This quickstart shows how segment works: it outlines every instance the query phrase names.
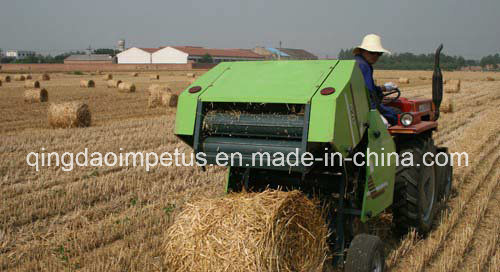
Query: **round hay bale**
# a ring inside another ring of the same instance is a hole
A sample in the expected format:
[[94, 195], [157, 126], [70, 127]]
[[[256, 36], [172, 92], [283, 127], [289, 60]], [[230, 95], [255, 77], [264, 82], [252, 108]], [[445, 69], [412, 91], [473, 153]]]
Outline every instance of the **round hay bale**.
[[28, 89], [24, 91], [24, 102], [29, 103], [43, 102], [47, 102], [48, 100], [48, 93], [46, 89], [44, 88], [40, 89]]
[[443, 79], [443, 84], [447, 84], [447, 80], [445, 79]]
[[67, 102], [59, 104], [51, 104], [48, 111], [48, 121], [51, 127], [55, 128], [58, 127], [62, 128], [77, 127], [86, 127], [90, 126], [91, 122], [91, 114], [86, 103], [78, 102]]
[[455, 104], [454, 97], [444, 98], [443, 100], [440, 107], [440, 111], [444, 113], [452, 113], [456, 110], [455, 108]]
[[453, 80], [449, 80], [448, 82], [449, 84], [458, 85], [459, 89], [461, 86], [461, 80], [459, 79], [455, 79]]
[[420, 76], [419, 79], [422, 80], [427, 80], [427, 77], [423, 76]]
[[159, 74], [152, 74], [154, 75], [150, 75], [150, 80], [159, 80], [160, 78]]
[[25, 76], [23, 75], [15, 75], [14, 78], [15, 81], [23, 81], [25, 80]]
[[154, 84], [150, 86], [148, 91], [149, 93], [148, 105], [150, 108], [154, 108], [160, 106], [177, 107], [178, 95], [174, 94], [168, 86], [162, 86], [155, 84]]
[[444, 92], [447, 93], [456, 93], [460, 92], [460, 83], [458, 82], [454, 82], [450, 80], [450, 82], [448, 82], [444, 88]]
[[80, 87], [85, 88], [94, 88], [95, 86], [95, 82], [92, 80], [81, 80], [80, 83]]
[[489, 76], [485, 79], [488, 81], [494, 81], [496, 80], [492, 77]]
[[118, 88], [119, 84], [123, 82], [120, 80], [108, 80], [107, 83], [107, 87], [110, 88]]
[[0, 86], [2, 86], [2, 80], [0, 80]]
[[109, 80], [113, 79], [113, 78], [112, 74], [107, 74], [103, 76], [104, 81], [105, 80]]
[[10, 82], [11, 82], [11, 77], [9, 76], [4, 76], [2, 79], [3, 81], [7, 83]]
[[49, 74], [45, 73], [44, 73], [39, 76], [39, 80], [46, 81], [50, 80], [50, 78]]
[[123, 82], [121, 82], [118, 86], [119, 91], [122, 92], [135, 92], [136, 89], [135, 84], [131, 83]]
[[189, 78], [193, 78], [197, 76], [193, 73], [188, 73], [185, 75]]
[[170, 92], [163, 92], [161, 97], [162, 103], [162, 105], [170, 107], [176, 107], [177, 105], [178, 99], [178, 95], [175, 94]]
[[166, 253], [164, 260], [170, 271], [323, 271], [323, 266], [328, 254], [327, 236], [328, 230], [326, 223], [316, 204], [307, 198], [299, 191], [286, 192], [270, 190], [259, 193], [246, 193], [232, 194], [214, 199], [204, 199], [196, 203], [186, 205], [185, 209], [179, 213], [173, 225], [169, 227], [164, 244]]
[[25, 80], [24, 87], [27, 88], [40, 88], [40, 84], [39, 81], [27, 80], [26, 82]]
[[404, 77], [400, 77], [399, 79], [399, 83], [402, 84], [409, 84], [410, 82], [410, 80], [409, 79]]
[[32, 79], [32, 75], [28, 74], [29, 75], [25, 75], [25, 79], [27, 80], [31, 80]]
[[133, 77], [137, 77], [139, 74], [136, 72], [132, 72], [131, 75]]

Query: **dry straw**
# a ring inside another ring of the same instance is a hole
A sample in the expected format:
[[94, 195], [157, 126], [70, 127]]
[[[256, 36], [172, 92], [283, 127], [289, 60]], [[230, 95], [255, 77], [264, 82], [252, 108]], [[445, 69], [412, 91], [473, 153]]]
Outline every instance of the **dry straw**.
[[4, 76], [2, 79], [3, 81], [7, 83], [11, 81], [11, 77], [9, 76]]
[[120, 80], [108, 80], [107, 83], [107, 87], [110, 88], [118, 88], [119, 84], [123, 82]]
[[43, 102], [47, 102], [48, 100], [48, 93], [46, 89], [42, 88], [43, 89], [28, 89], [24, 91], [24, 102], [31, 103]]
[[32, 75], [28, 74], [26, 75], [25, 76], [26, 81], [27, 80], [31, 80], [32, 79]]
[[311, 201], [298, 191], [287, 192], [267, 190], [261, 193], [242, 193], [214, 199], [205, 199], [193, 204], [187, 204], [186, 208], [178, 215], [175, 222], [167, 231], [165, 242], [165, 263], [170, 271], [323, 271], [323, 265], [328, 255], [327, 237], [328, 229], [317, 205]]
[[442, 102], [440, 107], [440, 111], [446, 113], [452, 113], [456, 110], [455, 107], [455, 100], [453, 96], [448, 96], [450, 97], [445, 97]]
[[162, 106], [177, 107], [178, 95], [174, 94], [168, 86], [161, 86], [156, 84], [152, 84], [148, 89], [149, 95], [148, 105], [150, 108], [154, 108], [160, 106]]
[[188, 73], [185, 75], [189, 78], [193, 78], [197, 76], [193, 73]]
[[150, 75], [150, 80], [159, 80], [160, 78], [159, 74], [152, 74], [154, 75]]
[[121, 92], [135, 92], [136, 88], [135, 84], [132, 83], [122, 82], [118, 85], [118, 90]]
[[132, 72], [134, 73], [131, 73], [132, 78], [133, 77], [137, 77], [139, 74], [136, 72]]
[[410, 82], [410, 80], [409, 79], [404, 77], [400, 77], [399, 79], [399, 83], [402, 84], [409, 84]]
[[103, 76], [104, 81], [105, 80], [109, 80], [113, 79], [113, 78], [112, 74], [107, 74]]
[[39, 81], [27, 80], [29, 81], [25, 81], [24, 86], [26, 88], [40, 88], [40, 84]]
[[87, 104], [80, 102], [67, 102], [59, 104], [51, 104], [48, 111], [48, 121], [51, 127], [55, 128], [58, 127], [62, 128], [75, 127], [86, 127], [90, 126], [91, 122], [91, 114], [88, 108]]
[[25, 76], [23, 75], [15, 75], [14, 78], [15, 81], [23, 81], [25, 80]]
[[0, 86], [2, 86], [2, 80], [0, 80]]
[[85, 88], [94, 88], [95, 86], [95, 82], [92, 80], [81, 80], [80, 83], [80, 87]]
[[39, 76], [39, 80], [46, 81], [50, 80], [50, 78], [49, 74], [45, 73], [44, 73]]
[[460, 92], [461, 86], [461, 81], [459, 80], [449, 80], [449, 81], [444, 88], [445, 93], [456, 93]]
[[492, 77], [489, 76], [485, 79], [488, 81], [494, 81], [496, 80]]

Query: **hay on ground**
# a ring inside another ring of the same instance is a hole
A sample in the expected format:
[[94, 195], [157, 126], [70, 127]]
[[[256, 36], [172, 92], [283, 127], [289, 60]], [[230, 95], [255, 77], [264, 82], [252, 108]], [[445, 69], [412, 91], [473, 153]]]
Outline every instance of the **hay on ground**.
[[494, 81], [496, 80], [492, 77], [489, 76], [485, 79], [488, 81]]
[[443, 99], [443, 100], [440, 107], [440, 111], [446, 113], [452, 113], [456, 110], [455, 107], [455, 101], [453, 96], [450, 97], [446, 98]]
[[24, 101], [28, 103], [47, 102], [48, 100], [48, 93], [46, 89], [42, 88], [43, 89], [28, 89], [24, 91]]
[[178, 95], [174, 94], [168, 86], [162, 86], [155, 84], [154, 84], [149, 87], [149, 94], [148, 105], [151, 109], [152, 108], [160, 106], [177, 107]]
[[460, 82], [458, 82], [450, 80], [444, 87], [444, 92], [447, 93], [456, 93], [460, 92]]
[[95, 86], [95, 82], [92, 80], [81, 80], [80, 83], [80, 87], [85, 88], [94, 88]]
[[39, 81], [33, 80], [27, 80], [26, 82], [25, 80], [24, 87], [27, 88], [40, 88], [40, 84]]
[[86, 127], [90, 126], [91, 122], [91, 114], [88, 108], [87, 104], [80, 102], [67, 102], [59, 104], [51, 104], [48, 111], [48, 121], [51, 127], [55, 128], [56, 127], [64, 128], [73, 127]]
[[461, 86], [461, 80], [459, 79], [455, 79], [457, 80], [450, 80], [449, 79], [448, 84], [451, 84], [458, 85], [459, 89]]
[[25, 74], [25, 79], [27, 80], [31, 80], [32, 79], [32, 75], [31, 74], [27, 74], [26, 76]]
[[152, 74], [154, 75], [150, 75], [150, 80], [159, 80], [160, 78], [159, 74]]
[[103, 76], [104, 81], [105, 80], [109, 80], [113, 79], [113, 78], [112, 74], [107, 74]]
[[402, 84], [409, 84], [410, 82], [410, 80], [409, 79], [404, 77], [400, 77], [399, 79], [399, 83]]
[[139, 74], [136, 72], [132, 72], [134, 73], [131, 73], [132, 78], [133, 77], [137, 77]]
[[427, 80], [427, 77], [423, 76], [420, 76], [419, 79], [422, 80]]
[[25, 80], [25, 76], [23, 75], [15, 75], [14, 78], [15, 81], [23, 81]]
[[261, 193], [246, 193], [232, 194], [214, 199], [205, 199], [193, 204], [187, 204], [185, 209], [177, 216], [175, 221], [167, 231], [165, 242], [165, 263], [171, 271], [323, 271], [323, 265], [328, 255], [327, 235], [328, 230], [320, 211], [314, 203], [298, 191], [287, 192], [268, 190]]
[[2, 80], [0, 80], [0, 86], [2, 86]]
[[131, 83], [123, 82], [121, 82], [118, 86], [119, 91], [122, 92], [135, 92], [136, 88], [135, 84]]
[[50, 80], [50, 78], [49, 74], [45, 73], [44, 73], [39, 76], [39, 80], [46, 81]]
[[193, 78], [197, 76], [193, 73], [188, 73], [185, 75], [189, 78]]
[[11, 77], [9, 76], [4, 76], [3, 78], [2, 76], [2, 81], [6, 83], [11, 82]]
[[119, 84], [123, 82], [120, 80], [108, 80], [107, 83], [107, 87], [110, 88], [118, 88]]

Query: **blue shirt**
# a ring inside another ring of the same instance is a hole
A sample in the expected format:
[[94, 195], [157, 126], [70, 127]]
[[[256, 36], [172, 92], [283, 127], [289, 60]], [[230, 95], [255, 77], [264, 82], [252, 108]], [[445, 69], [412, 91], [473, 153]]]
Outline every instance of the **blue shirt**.
[[382, 89], [375, 85], [373, 78], [373, 69], [372, 65], [367, 62], [362, 56], [359, 54], [354, 57], [363, 75], [364, 80], [367, 88], [370, 94], [370, 109], [378, 109], [381, 114], [388, 120], [391, 125], [395, 125], [398, 121], [397, 114], [393, 109], [380, 103], [383, 97]]

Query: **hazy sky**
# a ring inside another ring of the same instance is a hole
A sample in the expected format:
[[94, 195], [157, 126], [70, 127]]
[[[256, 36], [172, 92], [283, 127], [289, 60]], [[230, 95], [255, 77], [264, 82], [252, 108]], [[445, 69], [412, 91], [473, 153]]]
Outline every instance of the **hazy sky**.
[[382, 35], [383, 46], [395, 52], [427, 53], [433, 51], [441, 41], [445, 46], [445, 53], [455, 55], [459, 54], [471, 58], [479, 58], [485, 55], [500, 52], [500, 0], [417, 0], [372, 0], [368, 1], [300, 0], [256, 0], [248, 1], [226, 0], [122, 0], [118, 1], [94, 0], [0, 0], [0, 49], [25, 49], [49, 52], [83, 49], [90, 45], [94, 48], [115, 47], [118, 39], [126, 38], [126, 46], [151, 47], [170, 45], [196, 45], [219, 48], [251, 48], [257, 45], [278, 47], [280, 39], [285, 47], [307, 49], [322, 58], [327, 55], [336, 57], [339, 50], [359, 44], [364, 34], [375, 33]]

